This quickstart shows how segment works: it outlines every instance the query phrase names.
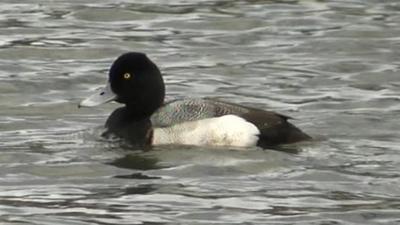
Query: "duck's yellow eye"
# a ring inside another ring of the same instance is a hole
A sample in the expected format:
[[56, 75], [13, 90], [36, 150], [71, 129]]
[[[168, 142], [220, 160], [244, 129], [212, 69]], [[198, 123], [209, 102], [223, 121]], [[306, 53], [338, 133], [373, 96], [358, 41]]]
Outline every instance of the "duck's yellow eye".
[[129, 73], [125, 73], [123, 76], [124, 79], [130, 79], [131, 78], [131, 74]]

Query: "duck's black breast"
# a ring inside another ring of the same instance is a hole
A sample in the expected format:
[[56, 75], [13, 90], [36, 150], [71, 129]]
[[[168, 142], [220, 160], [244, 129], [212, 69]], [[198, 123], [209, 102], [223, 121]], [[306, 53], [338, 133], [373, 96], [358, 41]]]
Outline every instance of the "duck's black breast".
[[183, 100], [177, 100], [167, 103], [156, 111], [151, 117], [151, 122], [154, 127], [166, 127], [185, 122], [198, 120], [226, 115], [236, 115], [255, 125], [260, 132], [259, 139], [257, 145], [264, 148], [274, 145], [288, 143], [292, 143], [304, 140], [310, 139], [310, 137], [292, 124], [288, 122], [289, 117], [276, 113], [230, 103], [212, 99], [185, 99]]
[[109, 117], [106, 122], [105, 126], [107, 130], [103, 134], [103, 136], [115, 135], [126, 140], [131, 144], [138, 146], [148, 146], [151, 141], [152, 129], [151, 120], [147, 117], [139, 118], [134, 116], [131, 112], [127, 107], [122, 107], [115, 110]]

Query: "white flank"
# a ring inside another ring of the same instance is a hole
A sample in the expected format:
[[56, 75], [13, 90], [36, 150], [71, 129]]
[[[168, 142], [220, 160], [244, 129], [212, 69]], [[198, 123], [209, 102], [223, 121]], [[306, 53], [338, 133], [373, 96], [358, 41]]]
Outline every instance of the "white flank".
[[153, 145], [180, 144], [186, 145], [211, 146], [229, 146], [244, 147], [255, 146], [258, 140], [258, 136], [260, 133], [256, 126], [240, 117], [233, 115], [226, 115], [224, 116], [194, 121], [187, 122], [164, 128], [158, 128], [154, 129], [153, 140]]

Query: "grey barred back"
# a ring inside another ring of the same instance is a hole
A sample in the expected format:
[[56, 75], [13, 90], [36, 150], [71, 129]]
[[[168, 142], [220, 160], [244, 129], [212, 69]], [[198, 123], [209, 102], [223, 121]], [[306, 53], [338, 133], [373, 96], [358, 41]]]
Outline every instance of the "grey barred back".
[[233, 104], [205, 98], [206, 99], [187, 99], [175, 100], [167, 103], [158, 109], [151, 117], [151, 122], [154, 127], [164, 127], [169, 126], [183, 122], [192, 121], [225, 115], [229, 114], [233, 114], [238, 115], [247, 113], [251, 110], [245, 107]]

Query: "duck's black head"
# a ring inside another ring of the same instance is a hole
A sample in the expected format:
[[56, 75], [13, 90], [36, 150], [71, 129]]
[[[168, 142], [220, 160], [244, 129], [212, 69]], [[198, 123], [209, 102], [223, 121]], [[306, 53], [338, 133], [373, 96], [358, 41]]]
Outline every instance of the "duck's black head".
[[164, 83], [160, 72], [156, 65], [143, 53], [130, 52], [122, 55], [115, 60], [110, 69], [109, 74], [109, 81], [111, 86], [111, 90], [116, 94], [116, 101], [131, 106], [143, 106], [145, 104], [151, 103], [159, 106], [163, 103], [165, 92]]
[[145, 54], [136, 52], [130, 52], [122, 55], [117, 58], [112, 65], [109, 71], [109, 77], [107, 85], [97, 93], [84, 100], [80, 104], [80, 106], [94, 106], [114, 100], [120, 103], [125, 104], [132, 113], [141, 114], [144, 116], [149, 116], [158, 108], [163, 104], [165, 93], [165, 86], [160, 71], [157, 67]]

